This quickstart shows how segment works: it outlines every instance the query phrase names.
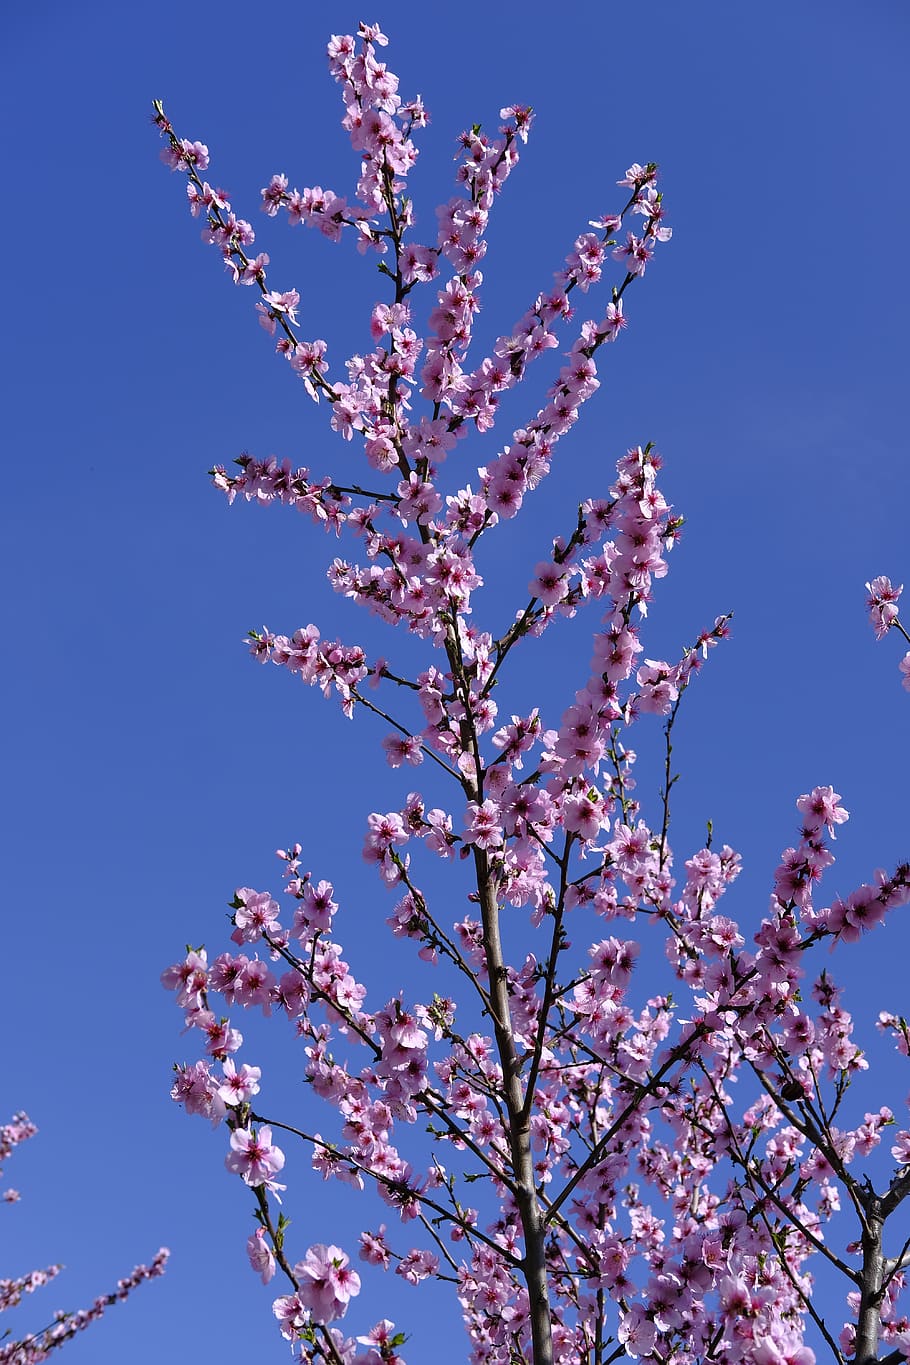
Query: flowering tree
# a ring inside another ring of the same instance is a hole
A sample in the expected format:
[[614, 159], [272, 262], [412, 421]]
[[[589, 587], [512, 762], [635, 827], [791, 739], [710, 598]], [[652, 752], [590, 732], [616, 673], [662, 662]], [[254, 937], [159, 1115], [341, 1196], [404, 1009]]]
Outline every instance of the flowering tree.
[[[530, 108], [505, 108], [495, 137], [476, 126], [461, 136], [457, 194], [439, 209], [435, 241], [416, 241], [407, 181], [427, 115], [419, 99], [405, 102], [378, 51], [387, 41], [377, 26], [361, 25], [358, 37], [333, 37], [328, 50], [361, 174], [351, 197], [272, 176], [261, 208], [376, 256], [388, 295], [370, 310], [371, 349], [333, 367], [324, 341], [299, 334], [299, 292], [271, 287], [266, 253], [254, 254], [254, 230], [207, 179], [208, 148], [177, 136], [160, 102], [154, 106], [166, 163], [186, 176], [190, 208], [236, 282], [254, 289], [259, 320], [342, 439], [362, 444], [368, 473], [330, 475], [247, 454], [212, 475], [229, 500], [292, 505], [326, 530], [359, 540], [361, 562], [333, 558], [328, 579], [340, 594], [417, 637], [426, 659], [414, 676], [308, 624], [289, 634], [251, 631], [250, 650], [335, 698], [348, 718], [365, 710], [385, 722], [384, 751], [392, 769], [428, 764], [430, 796], [401, 787], [389, 810], [369, 814], [363, 855], [397, 897], [388, 924], [436, 974], [427, 999], [371, 999], [343, 954], [334, 885], [304, 865], [300, 844], [280, 851], [290, 909], [284, 915], [270, 892], [241, 886], [233, 896], [233, 948], [213, 958], [194, 948], [162, 977], [201, 1040], [203, 1059], [177, 1068], [174, 1099], [227, 1130], [227, 1166], [252, 1189], [258, 1223], [247, 1250], [265, 1283], [281, 1270], [286, 1290], [273, 1304], [282, 1334], [308, 1362], [400, 1362], [405, 1336], [387, 1319], [351, 1338], [338, 1325], [361, 1286], [347, 1251], [326, 1243], [289, 1251], [286, 1216], [275, 1212], [285, 1158], [275, 1134], [307, 1144], [318, 1174], [376, 1190], [401, 1223], [362, 1232], [359, 1259], [414, 1284], [434, 1276], [455, 1285], [475, 1362], [602, 1365], [613, 1360], [809, 1365], [819, 1342], [840, 1362], [910, 1357], [910, 1326], [898, 1309], [908, 1251], [892, 1221], [910, 1190], [910, 1128], [900, 1129], [878, 1184], [852, 1168], [881, 1144], [891, 1110], [857, 1111], [847, 1087], [866, 1064], [830, 972], [809, 967], [816, 948], [853, 941], [910, 897], [910, 867], [903, 865], [825, 907], [816, 902], [835, 829], [848, 818], [838, 793], [824, 785], [798, 798], [799, 836], [776, 869], [769, 913], [747, 932], [717, 907], [739, 870], [738, 854], [711, 841], [681, 861], [671, 848], [672, 740], [683, 694], [729, 625], [722, 615], [672, 661], [642, 658], [641, 623], [681, 526], [659, 489], [660, 458], [650, 444], [621, 456], [612, 485], [586, 500], [529, 572], [528, 594], [504, 629], [481, 627], [471, 609], [490, 543], [550, 473], [556, 447], [599, 386], [596, 357], [626, 327], [625, 297], [670, 236], [654, 163], [629, 167], [618, 204], [577, 237], [559, 273], [483, 359], [470, 358], [489, 216], [533, 122]], [[265, 1113], [261, 1067], [238, 1061], [242, 1037], [215, 997], [229, 1009], [274, 1010], [302, 1039], [308, 1082], [338, 1127]], [[559, 718], [514, 713], [500, 701], [515, 659], [527, 661], [553, 622], [594, 608], [591, 666]], [[562, 343], [567, 356], [543, 402], [470, 479], [458, 472], [461, 440], [493, 430], [501, 397], [524, 381], [534, 361]], [[663, 717], [663, 786], [652, 809], [636, 798], [630, 731], [647, 714]], [[848, 1320], [830, 1324], [813, 1294], [816, 1265], [846, 1280]], [[438, 858], [469, 898], [470, 912], [452, 924], [449, 892], [435, 892], [425, 869]], [[580, 322], [575, 311], [610, 268], [617, 272], [606, 303]], [[632, 991], [636, 959], [668, 989]], [[905, 1055], [910, 1034], [902, 1018], [879, 1019]]]
[[[127, 1298], [132, 1289], [145, 1280], [155, 1278], [163, 1273], [169, 1252], [161, 1247], [149, 1266], [137, 1265], [129, 1276], [119, 1281], [115, 1292], [96, 1298], [91, 1308], [70, 1313], [56, 1312], [50, 1324], [36, 1333], [30, 1333], [15, 1341], [7, 1331], [0, 1339], [0, 1365], [35, 1365], [47, 1359], [51, 1351], [100, 1318], [108, 1307]], [[63, 1267], [59, 1265], [53, 1265], [43, 1270], [37, 1270], [13, 1279], [0, 1279], [0, 1312], [15, 1308], [21, 1301], [23, 1294], [29, 1294], [53, 1280]], [[0, 1164], [7, 1159], [18, 1144], [35, 1135], [37, 1129], [25, 1113], [19, 1112], [10, 1121], [0, 1127]], [[18, 1190], [9, 1188], [0, 1195], [5, 1203], [16, 1203], [20, 1198]]]

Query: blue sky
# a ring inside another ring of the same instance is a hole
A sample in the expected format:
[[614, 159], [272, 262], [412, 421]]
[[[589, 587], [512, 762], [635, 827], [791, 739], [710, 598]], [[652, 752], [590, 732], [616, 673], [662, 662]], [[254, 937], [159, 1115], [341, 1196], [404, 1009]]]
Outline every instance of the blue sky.
[[[278, 886], [274, 847], [299, 838], [313, 848], [313, 871], [336, 880], [355, 938], [375, 965], [378, 1004], [412, 969], [382, 926], [391, 904], [359, 861], [366, 813], [400, 803], [409, 786], [376, 756], [383, 728], [344, 722], [334, 705], [249, 661], [241, 641], [250, 626], [289, 631], [309, 620], [364, 640], [367, 627], [328, 590], [322, 571], [336, 548], [290, 512], [227, 506], [204, 472], [245, 449], [335, 469], [351, 459], [272, 351], [253, 314], [250, 292], [233, 289], [186, 211], [182, 181], [160, 166], [150, 100], [161, 96], [180, 134], [209, 143], [212, 173], [260, 231], [277, 287], [300, 289], [305, 334], [325, 336], [337, 356], [363, 347], [376, 278], [361, 257], [258, 215], [259, 189], [275, 170], [346, 193], [357, 176], [323, 53], [328, 36], [379, 19], [405, 94], [421, 92], [433, 118], [411, 186], [424, 224], [451, 190], [453, 138], [472, 121], [495, 124], [501, 104], [533, 103], [537, 125], [492, 220], [480, 339], [503, 332], [557, 269], [577, 232], [620, 201], [614, 183], [632, 161], [659, 160], [674, 239], [628, 296], [629, 330], [600, 364], [601, 389], [560, 451], [560, 481], [503, 540], [486, 569], [491, 624], [512, 610], [550, 536], [566, 529], [579, 496], [604, 493], [615, 457], [650, 438], [665, 455], [664, 489], [688, 522], [653, 610], [647, 653], [670, 658], [721, 612], [735, 609], [734, 633], [690, 693], [679, 728], [678, 850], [700, 845], [706, 817], [747, 863], [728, 911], [752, 924], [764, 909], [777, 854], [795, 835], [795, 797], [817, 783], [833, 783], [851, 812], [827, 888], [832, 896], [908, 856], [906, 771], [910, 698], [899, 687], [897, 639], [876, 645], [865, 617], [863, 582], [877, 572], [910, 579], [906, 432], [905, 69], [910, 16], [899, 0], [764, 6], [658, 1], [640, 12], [591, 6], [583, 24], [552, 5], [486, 6], [479, 15], [432, 5], [412, 24], [394, 8], [363, 13], [343, 3], [152, 7], [36, 0], [6, 9], [2, 78], [8, 267], [3, 348], [7, 615], [3, 1114], [25, 1107], [42, 1130], [7, 1168], [24, 1201], [6, 1210], [2, 1276], [61, 1259], [67, 1276], [3, 1325], [38, 1327], [53, 1308], [82, 1306], [164, 1242], [174, 1251], [169, 1274], [66, 1350], [71, 1364], [182, 1359], [284, 1358], [263, 1291], [245, 1263], [250, 1201], [222, 1168], [223, 1139], [169, 1104], [170, 1062], [194, 1054], [157, 975], [189, 942], [223, 946], [225, 905], [236, 885]], [[858, 1017], [905, 1007], [906, 915], [837, 962]], [[385, 1311], [416, 1333], [410, 1359], [462, 1360], [456, 1313], [442, 1306], [434, 1333], [423, 1293], [380, 1283], [355, 1316], [361, 1331]], [[556, 716], [577, 684], [565, 660], [585, 659], [591, 624], [579, 620], [515, 677], [514, 706], [540, 701]], [[291, 1207], [302, 1249], [311, 1241], [353, 1240], [358, 1206], [301, 1178]], [[301, 1097], [299, 1060], [278, 1026], [264, 1033], [244, 1020], [289, 1114]], [[868, 1107], [903, 1105], [908, 1080], [886, 1055], [868, 1090]]]

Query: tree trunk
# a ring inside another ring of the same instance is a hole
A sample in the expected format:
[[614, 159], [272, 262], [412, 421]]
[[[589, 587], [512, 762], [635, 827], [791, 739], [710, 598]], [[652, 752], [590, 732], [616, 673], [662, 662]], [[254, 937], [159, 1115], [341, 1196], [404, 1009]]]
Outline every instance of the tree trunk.
[[855, 1365], [873, 1365], [877, 1362], [881, 1325], [881, 1307], [884, 1266], [882, 1247], [883, 1218], [880, 1199], [872, 1195], [866, 1203], [862, 1241], [863, 1265], [861, 1279], [861, 1298], [856, 1337]]
[[525, 1097], [519, 1072], [519, 1063], [512, 1028], [507, 978], [499, 930], [498, 885], [490, 870], [486, 853], [475, 846], [474, 855], [482, 917], [484, 945], [494, 1014], [493, 1023], [500, 1064], [503, 1072], [503, 1090], [509, 1118], [509, 1136], [513, 1170], [517, 1188], [516, 1200], [522, 1227], [525, 1252], [523, 1267], [528, 1296], [532, 1337], [532, 1365], [553, 1365], [551, 1316], [545, 1257], [545, 1224], [535, 1186], [529, 1119], [523, 1115]]

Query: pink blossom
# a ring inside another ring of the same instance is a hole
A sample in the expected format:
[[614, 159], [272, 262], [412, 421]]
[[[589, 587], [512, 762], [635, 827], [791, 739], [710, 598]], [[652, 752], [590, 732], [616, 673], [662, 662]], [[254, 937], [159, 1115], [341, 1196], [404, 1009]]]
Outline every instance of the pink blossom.
[[644, 275], [647, 265], [653, 256], [653, 251], [645, 238], [640, 238], [630, 231], [627, 235], [627, 240], [625, 245], [615, 248], [612, 253], [614, 258], [621, 261], [630, 275]]
[[267, 1236], [266, 1230], [260, 1226], [247, 1240], [247, 1254], [252, 1268], [261, 1278], [263, 1284], [267, 1284], [274, 1277], [276, 1270], [276, 1262], [271, 1247], [266, 1240]]
[[385, 1225], [383, 1224], [376, 1233], [366, 1232], [360, 1233], [360, 1257], [368, 1263], [387, 1269], [391, 1261], [391, 1253], [385, 1241]]
[[834, 838], [834, 825], [844, 823], [849, 818], [849, 814], [839, 803], [842, 797], [830, 787], [815, 787], [811, 793], [801, 796], [797, 801], [797, 807], [804, 816], [805, 826], [807, 833], [814, 833], [827, 826], [829, 834]]
[[234, 920], [236, 932], [232, 937], [236, 943], [253, 942], [259, 940], [263, 933], [274, 935], [280, 932], [281, 927], [278, 919], [279, 909], [278, 905], [267, 892], [256, 892], [249, 888], [240, 888], [235, 892], [234, 905]]
[[231, 1026], [229, 1020], [217, 1018], [211, 1010], [201, 1010], [190, 1013], [187, 1020], [196, 1028], [203, 1032], [206, 1038], [206, 1051], [209, 1056], [221, 1060], [230, 1053], [236, 1052], [242, 1046], [243, 1038], [242, 1034]]
[[465, 840], [484, 850], [497, 849], [502, 843], [502, 835], [500, 825], [500, 813], [497, 803], [491, 799], [487, 799], [481, 805], [473, 802], [468, 803], [465, 831]]
[[582, 839], [590, 842], [596, 838], [604, 824], [609, 822], [600, 794], [594, 788], [574, 794], [567, 799], [563, 813], [563, 822], [566, 830], [580, 835]]
[[224, 1101], [220, 1096], [218, 1082], [211, 1076], [208, 1062], [201, 1060], [190, 1066], [175, 1066], [176, 1078], [171, 1090], [171, 1097], [175, 1102], [184, 1106], [188, 1114], [200, 1114], [209, 1119], [216, 1125], [225, 1114], [226, 1108]]
[[903, 590], [903, 585], [894, 587], [888, 577], [880, 576], [865, 584], [868, 594], [867, 607], [876, 637], [880, 639], [886, 634], [898, 616], [897, 602]]
[[259, 1092], [260, 1068], [243, 1065], [238, 1070], [233, 1060], [229, 1058], [223, 1062], [224, 1081], [218, 1089], [217, 1094], [226, 1105], [233, 1106], [247, 1103], [251, 1097]]
[[643, 167], [636, 162], [627, 170], [625, 176], [617, 181], [618, 185], [632, 188], [638, 191], [656, 180], [657, 167], [652, 164]]
[[391, 812], [385, 815], [371, 814], [368, 818], [369, 830], [366, 847], [372, 851], [384, 851], [396, 843], [405, 843], [409, 837], [408, 833], [400, 816], [395, 812]]
[[350, 1300], [360, 1293], [360, 1278], [349, 1266], [349, 1257], [338, 1246], [318, 1244], [309, 1248], [304, 1259], [295, 1265], [294, 1272], [299, 1282], [298, 1297], [315, 1322], [326, 1324], [344, 1316]]
[[161, 983], [166, 989], [177, 990], [177, 1003], [182, 1008], [201, 1008], [207, 984], [207, 958], [204, 948], [197, 951], [190, 951], [184, 960], [169, 967], [161, 975]]
[[901, 1130], [897, 1135], [895, 1143], [891, 1146], [891, 1155], [902, 1165], [910, 1165], [910, 1130]]
[[405, 762], [413, 766], [417, 766], [423, 762], [422, 745], [419, 736], [394, 734], [385, 738], [382, 743], [386, 753], [387, 761], [391, 767], [398, 768]]
[[435, 808], [426, 813], [426, 823], [428, 827], [425, 838], [427, 848], [445, 858], [452, 858], [454, 854], [453, 849], [456, 839], [452, 832], [452, 816], [439, 808]]
[[413, 1249], [404, 1256], [396, 1268], [396, 1273], [409, 1283], [415, 1286], [425, 1279], [437, 1273], [440, 1261], [436, 1255], [424, 1249]]
[[277, 1146], [273, 1146], [271, 1128], [265, 1125], [257, 1133], [251, 1128], [237, 1128], [232, 1131], [230, 1139], [231, 1151], [224, 1160], [228, 1170], [240, 1175], [248, 1185], [255, 1186], [271, 1183], [275, 1175], [284, 1167], [285, 1155]]
[[544, 561], [535, 567], [535, 576], [529, 584], [529, 592], [548, 606], [561, 601], [566, 595], [569, 585], [564, 571], [556, 564]]
[[646, 660], [644, 665], [639, 668], [636, 677], [640, 688], [639, 705], [642, 710], [664, 715], [668, 714], [679, 697], [679, 692], [672, 667], [663, 661], [655, 660]]
[[294, 928], [302, 937], [306, 937], [313, 931], [326, 932], [331, 928], [332, 920], [339, 907], [333, 900], [334, 888], [331, 882], [322, 880], [315, 884], [308, 881], [299, 892], [299, 901], [294, 920]]
[[209, 162], [209, 155], [208, 148], [200, 142], [192, 142], [183, 138], [179, 143], [179, 150], [171, 145], [166, 146], [161, 153], [161, 158], [172, 170], [185, 169], [192, 167], [200, 171], [207, 169]]
[[616, 302], [608, 304], [605, 316], [601, 324], [600, 329], [608, 341], [615, 341], [621, 331], [628, 325], [628, 321], [623, 312], [623, 301], [620, 297]]
[[272, 1309], [274, 1316], [278, 1319], [281, 1335], [291, 1342], [295, 1342], [298, 1338], [300, 1329], [305, 1325], [305, 1310], [297, 1294], [281, 1296], [273, 1301]]

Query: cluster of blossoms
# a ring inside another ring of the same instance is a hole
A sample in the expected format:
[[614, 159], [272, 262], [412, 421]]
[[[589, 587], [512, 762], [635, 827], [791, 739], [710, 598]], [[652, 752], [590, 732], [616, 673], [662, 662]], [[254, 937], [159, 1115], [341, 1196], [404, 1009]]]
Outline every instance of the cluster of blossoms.
[[[816, 940], [849, 937], [840, 915], [812, 910], [811, 879], [796, 874], [789, 849], [776, 876], [772, 913], [759, 928], [748, 951], [738, 925], [716, 907], [740, 869], [733, 850], [704, 848], [687, 860], [678, 896], [654, 831], [616, 821], [614, 837], [576, 835], [590, 858], [601, 838], [602, 880], [590, 903], [597, 916], [672, 924], [668, 946], [676, 980], [692, 993], [684, 1022], [669, 996], [652, 996], [637, 1010], [627, 1000], [641, 944], [612, 932], [593, 944], [573, 984], [545, 1019], [546, 979], [534, 958], [507, 971], [511, 1032], [520, 1064], [535, 1075], [529, 1135], [535, 1182], [546, 1194], [555, 1360], [587, 1358], [604, 1304], [592, 1288], [599, 1283], [614, 1303], [619, 1339], [635, 1358], [701, 1360], [713, 1343], [723, 1361], [811, 1359], [801, 1339], [808, 1271], [823, 1225], [841, 1208], [841, 1189], [859, 1187], [848, 1167], [879, 1145], [892, 1111], [867, 1112], [849, 1129], [835, 1123], [845, 1081], [866, 1066], [836, 986], [824, 971], [812, 987], [813, 1008], [801, 993], [806, 949]], [[369, 1179], [404, 1225], [447, 1222], [450, 1242], [468, 1248], [458, 1272], [459, 1296], [477, 1359], [501, 1362], [529, 1330], [529, 1301], [516, 1276], [523, 1236], [509, 1129], [501, 1102], [503, 1071], [494, 1037], [457, 1031], [450, 999], [406, 1008], [399, 996], [372, 1014], [331, 936], [337, 908], [332, 885], [301, 873], [297, 846], [280, 852], [295, 910], [286, 928], [270, 895], [241, 887], [234, 900], [238, 942], [257, 942], [292, 966], [280, 979], [256, 958], [224, 955], [210, 966], [198, 950], [164, 973], [193, 1023], [212, 1039], [207, 991], [216, 989], [230, 1005], [285, 1013], [305, 1041], [306, 1077], [341, 1120], [336, 1137], [309, 1134], [314, 1171], [359, 1187]], [[257, 1189], [273, 1191], [285, 1157], [251, 1107], [261, 1073], [232, 1060], [241, 1036], [224, 1018], [204, 1060], [179, 1070], [174, 1098], [231, 1128], [228, 1167]], [[283, 1334], [299, 1342], [343, 1316], [360, 1283], [344, 1251], [317, 1245], [291, 1271], [297, 1287], [274, 1303]], [[491, 1001], [481, 925], [467, 919], [448, 932], [434, 918], [399, 856], [399, 877], [409, 889], [389, 922], [433, 953], [464, 965], [474, 944], [478, 995]], [[831, 863], [824, 836], [847, 816], [832, 788], [818, 788], [799, 799], [802, 855]], [[439, 1256], [423, 1246], [394, 1251], [384, 1227], [361, 1238], [361, 1259], [415, 1283], [438, 1270]], [[456, 1172], [480, 1165], [498, 1190], [498, 1215], [487, 1225], [457, 1195]], [[392, 1139], [396, 1125], [429, 1122], [440, 1148], [425, 1169], [412, 1170]], [[414, 795], [403, 812], [373, 818], [374, 834], [381, 824], [403, 843], [419, 825], [434, 830]], [[728, 1086], [744, 1063], [763, 1089], [737, 1120]], [[266, 1282], [276, 1273], [275, 1257], [263, 1226], [250, 1239], [250, 1261]], [[904, 868], [877, 892], [879, 913], [910, 899], [910, 869]], [[885, 1341], [910, 1344], [910, 1327], [897, 1310], [899, 1275], [891, 1291], [895, 1311], [882, 1323]], [[550, 886], [550, 919], [556, 934], [566, 911], [582, 902]], [[900, 1168], [910, 1167], [910, 1129], [903, 1129], [890, 1149]], [[492, 865], [506, 866], [506, 847], [522, 837], [501, 830]], [[713, 1187], [710, 1178], [733, 1164], [743, 1180]], [[337, 1332], [331, 1338], [343, 1360], [363, 1358]], [[906, 1052], [904, 1021], [883, 1015]], [[634, 1177], [673, 1218], [659, 1217]], [[840, 1093], [832, 1106], [823, 1092], [827, 1075]], [[343, 1045], [354, 1049], [352, 1065], [339, 1059]]]
[[[867, 606], [876, 638], [881, 640], [892, 628], [897, 630], [910, 645], [910, 636], [900, 620], [899, 616], [898, 601], [903, 590], [903, 585], [894, 587], [888, 577], [880, 576], [865, 584], [868, 593]], [[910, 651], [907, 651], [899, 664], [904, 689], [910, 691]]]
[[[164, 1272], [169, 1253], [166, 1248], [161, 1248], [150, 1265], [137, 1265], [129, 1276], [119, 1281], [115, 1292], [98, 1297], [90, 1308], [73, 1313], [55, 1313], [53, 1323], [41, 1330], [13, 1340], [7, 1332], [0, 1341], [0, 1365], [37, 1365], [48, 1358], [51, 1352], [100, 1318], [108, 1307], [127, 1298], [132, 1290], [145, 1280], [156, 1278]], [[24, 1295], [29, 1295], [54, 1280], [63, 1267], [57, 1264], [11, 1279], [0, 1278], [0, 1314], [18, 1306]], [[10, 1121], [0, 1127], [0, 1162], [5, 1161], [17, 1145], [36, 1134], [37, 1129], [25, 1113], [19, 1112]], [[6, 1190], [3, 1196], [6, 1203], [18, 1202], [19, 1196], [16, 1190]]]
[[[466, 997], [370, 1002], [338, 939], [335, 885], [303, 868], [301, 845], [280, 850], [289, 912], [269, 892], [241, 886], [232, 898], [233, 949], [213, 958], [194, 948], [164, 973], [203, 1056], [177, 1069], [173, 1099], [225, 1130], [226, 1164], [253, 1192], [257, 1227], [246, 1245], [251, 1267], [268, 1284], [280, 1271], [290, 1289], [273, 1303], [280, 1330], [302, 1360], [329, 1365], [396, 1363], [405, 1337], [385, 1318], [363, 1337], [337, 1328], [361, 1286], [345, 1249], [319, 1242], [293, 1263], [285, 1253], [286, 1221], [272, 1213], [286, 1159], [276, 1129], [306, 1143], [317, 1175], [376, 1192], [399, 1223], [362, 1232], [359, 1259], [414, 1286], [432, 1277], [454, 1282], [476, 1365], [575, 1365], [626, 1356], [658, 1365], [812, 1365], [808, 1320], [830, 1345], [834, 1337], [812, 1306], [810, 1262], [822, 1255], [862, 1291], [834, 1351], [910, 1350], [910, 1327], [900, 1314], [901, 1256], [881, 1278], [884, 1218], [910, 1193], [910, 1128], [900, 1130], [891, 1152], [898, 1166], [883, 1197], [849, 1169], [880, 1144], [891, 1110], [847, 1114], [847, 1084], [865, 1065], [837, 987], [825, 971], [805, 990], [809, 948], [851, 941], [910, 898], [907, 864], [823, 908], [815, 903], [836, 826], [848, 819], [838, 792], [821, 786], [799, 798], [799, 842], [782, 855], [766, 917], [749, 931], [717, 907], [740, 871], [737, 853], [709, 842], [680, 864], [670, 844], [673, 730], [684, 692], [730, 625], [721, 615], [672, 660], [645, 657], [641, 626], [682, 525], [659, 488], [660, 457], [650, 444], [626, 452], [605, 495], [583, 501], [574, 524], [529, 571], [528, 599], [498, 636], [473, 620], [481, 553], [551, 471], [556, 446], [600, 385], [595, 355], [626, 328], [625, 295], [670, 236], [654, 164], [633, 165], [619, 181], [626, 200], [578, 235], [554, 279], [478, 364], [469, 359], [491, 211], [529, 133], [531, 110], [511, 105], [493, 137], [474, 127], [459, 139], [457, 194], [439, 208], [436, 241], [417, 243], [407, 181], [427, 115], [377, 56], [387, 40], [375, 24], [328, 46], [361, 176], [352, 195], [272, 177], [262, 192], [263, 210], [376, 254], [391, 297], [369, 309], [370, 348], [333, 377], [325, 341], [298, 337], [299, 292], [271, 290], [250, 226], [206, 180], [207, 148], [178, 138], [158, 104], [166, 162], [186, 175], [191, 208], [238, 283], [257, 287], [260, 320], [344, 441], [362, 443], [368, 486], [247, 454], [212, 476], [229, 500], [293, 505], [323, 527], [360, 542], [359, 558], [334, 558], [327, 573], [335, 591], [420, 640], [427, 662], [413, 678], [308, 624], [290, 633], [250, 632], [250, 651], [338, 699], [346, 716], [367, 709], [393, 728], [381, 740], [389, 766], [446, 781], [451, 800], [417, 791], [368, 817], [363, 856], [397, 898], [388, 926]], [[597, 603], [588, 674], [552, 724], [537, 709], [501, 715], [498, 696], [515, 648], [527, 653], [557, 619], [572, 618]], [[333, 1130], [283, 1123], [263, 1113], [261, 1067], [238, 1062], [240, 1009], [288, 1020], [301, 1043], [303, 1071]], [[468, 480], [457, 473], [462, 439], [494, 429], [501, 395], [524, 380], [532, 362], [563, 344], [566, 355], [540, 406]], [[657, 717], [663, 730], [665, 779], [655, 816], [636, 799], [631, 728]], [[440, 859], [465, 879], [470, 911], [457, 920], [416, 869]], [[862, 1245], [831, 1252], [828, 1226], [846, 1194], [867, 1222]], [[896, 622], [896, 593], [881, 579], [870, 585], [881, 633]], [[574, 311], [613, 267], [618, 273], [605, 306], [577, 323]], [[510, 944], [526, 926], [528, 946], [507, 961], [501, 922], [508, 916]], [[637, 962], [669, 987], [635, 991]], [[903, 1053], [908, 1051], [904, 1021], [882, 1015]], [[419, 285], [435, 287], [420, 336]]]
[[[15, 1113], [10, 1121], [0, 1127], [0, 1174], [2, 1174], [2, 1163], [7, 1160], [17, 1145], [38, 1133], [37, 1128], [24, 1112]], [[10, 1203], [17, 1202], [20, 1194], [15, 1189], [9, 1188], [0, 1194], [4, 1202]]]

